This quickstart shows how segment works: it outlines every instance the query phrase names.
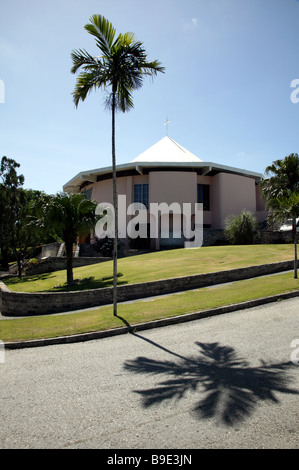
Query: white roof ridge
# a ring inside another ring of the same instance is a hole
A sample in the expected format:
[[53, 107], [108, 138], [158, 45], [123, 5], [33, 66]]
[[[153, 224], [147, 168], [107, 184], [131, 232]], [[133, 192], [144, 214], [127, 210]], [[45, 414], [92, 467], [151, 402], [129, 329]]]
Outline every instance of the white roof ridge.
[[144, 162], [178, 162], [182, 163], [187, 162], [198, 162], [203, 161], [179, 144], [174, 140], [167, 136], [166, 136], [152, 146], [147, 150], [142, 153], [137, 157], [131, 161], [131, 163]]
[[186, 149], [179, 144], [173, 139], [168, 136], [165, 136], [169, 139], [183, 151], [186, 153], [189, 153]]

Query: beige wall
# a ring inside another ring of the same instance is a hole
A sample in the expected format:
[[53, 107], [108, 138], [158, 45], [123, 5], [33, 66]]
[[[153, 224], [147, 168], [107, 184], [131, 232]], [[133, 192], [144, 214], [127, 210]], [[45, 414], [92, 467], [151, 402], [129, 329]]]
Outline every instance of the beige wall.
[[258, 221], [261, 222], [267, 219], [268, 215], [268, 211], [266, 205], [265, 200], [261, 197], [261, 193], [258, 185], [256, 185], [256, 216]]
[[192, 172], [172, 172], [165, 171], [161, 172], [151, 172], [149, 175], [149, 203], [157, 203], [164, 202], [168, 204], [175, 202], [181, 204], [185, 202], [189, 202], [193, 204], [197, 202], [197, 174]]
[[[126, 195], [127, 199], [127, 206], [133, 202], [133, 198], [134, 184], [143, 184], [149, 182], [149, 177], [146, 175], [134, 175], [136, 176], [117, 177], [117, 189], [119, 195]], [[113, 203], [113, 198], [112, 179], [108, 179], [106, 180], [100, 181], [87, 186], [86, 190], [87, 189], [93, 188], [91, 199], [95, 199], [98, 203], [103, 202]]]
[[[134, 184], [149, 183], [149, 203], [159, 203], [164, 202], [169, 205], [175, 202], [182, 204], [188, 202], [192, 204], [192, 212], [194, 212], [194, 205], [197, 201], [197, 184], [206, 184], [210, 185], [210, 211], [204, 211], [203, 216], [203, 223], [209, 225], [213, 228], [222, 229], [225, 227], [225, 219], [231, 215], [237, 215], [244, 209], [251, 211], [257, 216], [258, 220], [264, 220], [267, 215], [264, 202], [261, 199], [258, 188], [253, 179], [238, 175], [226, 173], [219, 173], [214, 176], [199, 176], [195, 172], [173, 171], [153, 171], [146, 175], [138, 175], [122, 177], [118, 177], [118, 195], [126, 195], [127, 208], [133, 202], [134, 190]], [[104, 202], [113, 203], [112, 190], [112, 179], [108, 179], [92, 184], [86, 188], [93, 188], [92, 194], [92, 198], [100, 202]], [[132, 216], [126, 216], [127, 223]]]
[[256, 197], [255, 182], [253, 179], [237, 175], [225, 173], [219, 173], [212, 178], [211, 204], [212, 220], [212, 224], [213, 228], [221, 229], [225, 228], [225, 219], [231, 215], [239, 215], [242, 210], [246, 209], [255, 213], [256, 211]]
[[[178, 172], [174, 171], [168, 171], [156, 172], [154, 171], [149, 173], [149, 203], [165, 203], [169, 205], [176, 203], [180, 204], [180, 208], [178, 213], [171, 216], [169, 221], [172, 228], [175, 226], [182, 226], [181, 211], [182, 213], [183, 208], [182, 204], [188, 202], [192, 204], [192, 214], [195, 210], [195, 204], [197, 201], [197, 174], [193, 172], [186, 172], [182, 171]], [[167, 225], [168, 214], [159, 216], [157, 218], [151, 213], [151, 229], [155, 234], [162, 232], [161, 227], [165, 224]], [[159, 249], [159, 239], [157, 238], [152, 241], [152, 248]]]

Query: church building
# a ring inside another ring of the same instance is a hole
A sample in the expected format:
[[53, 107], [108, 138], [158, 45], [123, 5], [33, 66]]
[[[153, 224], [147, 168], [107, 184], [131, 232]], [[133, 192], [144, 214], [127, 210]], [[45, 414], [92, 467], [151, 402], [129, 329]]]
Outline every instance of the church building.
[[[147, 208], [153, 203], [165, 203], [169, 205], [177, 203], [181, 206], [187, 202], [195, 208], [195, 203], [202, 203], [203, 212], [202, 221], [204, 229], [224, 229], [227, 216], [238, 215], [245, 209], [253, 213], [259, 222], [265, 221], [267, 214], [265, 204], [261, 197], [258, 184], [263, 177], [262, 174], [211, 162], [203, 161], [169, 137], [166, 136], [129, 163], [117, 165], [117, 183], [118, 195], [125, 196], [126, 206], [138, 202], [144, 204]], [[64, 185], [63, 190], [69, 193], [84, 192], [88, 198], [93, 199], [100, 203], [108, 203], [113, 204], [112, 181], [112, 166], [81, 172]], [[171, 237], [164, 238], [161, 232], [161, 216], [156, 220], [151, 220], [149, 215], [148, 225], [155, 224], [159, 233], [157, 238], [150, 240], [150, 249], [158, 249], [183, 246], [183, 233], [181, 238]], [[175, 217], [182, 217], [173, 213], [170, 222], [170, 234], [175, 221]], [[133, 216], [126, 215], [127, 221]]]

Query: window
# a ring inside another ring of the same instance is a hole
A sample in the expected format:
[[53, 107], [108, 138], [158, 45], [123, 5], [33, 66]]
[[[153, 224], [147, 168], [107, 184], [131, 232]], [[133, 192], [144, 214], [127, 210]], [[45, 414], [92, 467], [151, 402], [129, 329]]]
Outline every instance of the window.
[[205, 211], [209, 211], [210, 209], [210, 185], [204, 184], [198, 184], [197, 187], [197, 202], [203, 204], [203, 210]]
[[149, 201], [149, 185], [147, 184], [135, 184], [134, 187], [134, 203], [140, 203], [144, 204], [148, 209]]

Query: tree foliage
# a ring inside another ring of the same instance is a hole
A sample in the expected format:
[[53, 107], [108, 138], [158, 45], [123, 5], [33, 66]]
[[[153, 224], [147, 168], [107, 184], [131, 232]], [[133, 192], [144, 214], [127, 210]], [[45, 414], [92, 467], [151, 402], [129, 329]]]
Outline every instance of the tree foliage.
[[153, 76], [160, 72], [164, 72], [164, 66], [163, 68], [158, 60], [148, 61], [146, 53], [142, 43], [136, 40], [134, 34], [130, 32], [116, 36], [116, 30], [110, 22], [104, 17], [100, 15], [93, 15], [90, 19], [90, 23], [85, 25], [85, 30], [95, 38], [96, 45], [100, 50], [100, 56], [94, 57], [89, 54], [85, 49], [74, 50], [71, 55], [73, 63], [71, 72], [76, 73], [80, 68], [82, 72], [78, 75], [73, 95], [75, 105], [78, 106], [80, 100], [84, 101], [86, 97], [91, 91], [102, 88], [106, 90], [111, 89], [107, 94], [106, 103], [110, 109], [114, 108], [125, 112], [134, 107], [132, 96], [132, 92], [142, 86], [144, 76]]
[[288, 219], [292, 218], [292, 230], [294, 246], [294, 277], [297, 278], [297, 243], [296, 220], [299, 216], [299, 204], [298, 200], [299, 190], [299, 159], [298, 154], [292, 153], [283, 159], [274, 161], [271, 165], [266, 168], [265, 172], [268, 177], [261, 181], [260, 186], [262, 194], [270, 211], [269, 218], [270, 222], [277, 221], [283, 222]]
[[11, 229], [15, 219], [15, 212], [18, 205], [18, 189], [24, 184], [24, 175], [17, 175], [17, 169], [21, 166], [16, 161], [5, 156], [3, 156], [1, 160], [0, 171], [0, 244], [2, 260], [2, 265], [4, 269], [8, 269], [9, 253], [11, 245]]
[[269, 176], [261, 181], [260, 186], [263, 195], [267, 203], [271, 210], [271, 204], [272, 200], [283, 196], [289, 196], [294, 192], [299, 191], [299, 159], [298, 154], [292, 153], [284, 158], [275, 161], [265, 169], [265, 175]]
[[44, 193], [34, 190], [22, 188], [25, 179], [23, 175], [18, 175], [17, 169], [21, 166], [14, 160], [5, 156], [1, 159], [0, 172], [0, 244], [3, 268], [8, 270], [8, 261], [12, 259], [17, 262], [18, 268], [18, 275], [22, 277], [22, 271], [25, 260], [31, 256], [36, 251], [36, 246], [44, 242], [49, 238], [48, 234], [42, 231], [35, 226], [30, 226], [30, 217], [34, 216], [33, 205], [42, 198]]
[[57, 235], [65, 243], [67, 267], [67, 284], [70, 285], [74, 283], [73, 274], [73, 247], [77, 242], [79, 236], [89, 234], [94, 227], [98, 217], [95, 213], [97, 202], [88, 200], [83, 194], [76, 194], [58, 193], [54, 196], [48, 196], [43, 199], [42, 203], [36, 207], [36, 215], [35, 222], [37, 226], [49, 230], [54, 230]]

